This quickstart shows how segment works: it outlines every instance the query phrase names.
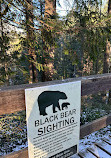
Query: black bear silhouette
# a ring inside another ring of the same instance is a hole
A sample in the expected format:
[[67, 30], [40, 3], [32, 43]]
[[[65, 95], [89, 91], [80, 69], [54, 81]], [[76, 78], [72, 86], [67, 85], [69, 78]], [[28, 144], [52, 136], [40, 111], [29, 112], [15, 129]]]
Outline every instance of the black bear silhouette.
[[64, 108], [68, 108], [68, 104], [69, 105], [71, 104], [67, 102], [63, 103], [62, 104], [62, 110], [64, 110]]
[[59, 103], [59, 99], [67, 99], [67, 97], [65, 93], [64, 92], [56, 91], [45, 91], [41, 93], [38, 97], [38, 103], [40, 114], [41, 115], [45, 116], [46, 115], [47, 115], [46, 111], [46, 107], [50, 106], [51, 105], [52, 105], [53, 113], [54, 113], [58, 112], [55, 110], [56, 106], [59, 110], [61, 110], [60, 107]]

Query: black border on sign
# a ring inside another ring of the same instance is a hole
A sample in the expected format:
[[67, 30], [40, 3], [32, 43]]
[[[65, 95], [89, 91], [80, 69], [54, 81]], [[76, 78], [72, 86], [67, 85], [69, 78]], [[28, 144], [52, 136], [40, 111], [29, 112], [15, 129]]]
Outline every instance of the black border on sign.
[[50, 157], [48, 158], [67, 158], [77, 153], [77, 145], [74, 146], [63, 151], [57, 154]]

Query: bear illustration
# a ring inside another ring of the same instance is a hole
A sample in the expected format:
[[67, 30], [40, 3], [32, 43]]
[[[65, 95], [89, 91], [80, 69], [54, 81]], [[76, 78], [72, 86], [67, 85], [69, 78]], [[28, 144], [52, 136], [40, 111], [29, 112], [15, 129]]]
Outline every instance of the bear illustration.
[[41, 115], [45, 116], [46, 115], [47, 115], [46, 111], [46, 107], [49, 107], [51, 104], [52, 106], [53, 113], [54, 113], [58, 112], [55, 110], [56, 106], [59, 110], [61, 110], [60, 107], [59, 103], [59, 99], [67, 99], [67, 97], [65, 93], [64, 92], [56, 91], [45, 91], [41, 93], [38, 97], [38, 103], [40, 114]]
[[67, 102], [63, 103], [62, 104], [62, 110], [64, 110], [64, 108], [68, 108], [68, 104], [69, 105], [71, 104]]

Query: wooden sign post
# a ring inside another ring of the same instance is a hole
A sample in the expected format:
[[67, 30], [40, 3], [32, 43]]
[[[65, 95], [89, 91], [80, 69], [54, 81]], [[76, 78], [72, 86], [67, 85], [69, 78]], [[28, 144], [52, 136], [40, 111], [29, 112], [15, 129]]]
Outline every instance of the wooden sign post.
[[34, 88], [27, 89], [25, 90], [26, 106], [27, 124], [28, 142], [28, 146], [29, 158], [66, 158], [70, 157], [76, 153], [78, 152], [79, 137], [80, 129], [80, 116], [81, 88], [81, 84], [80, 80], [75, 82], [66, 83], [60, 84], [47, 86]]

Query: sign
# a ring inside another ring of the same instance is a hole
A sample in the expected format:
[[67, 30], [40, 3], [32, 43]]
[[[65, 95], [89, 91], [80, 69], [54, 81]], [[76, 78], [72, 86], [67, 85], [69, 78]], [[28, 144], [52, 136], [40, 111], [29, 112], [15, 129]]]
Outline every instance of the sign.
[[78, 152], [79, 137], [80, 129], [80, 113], [81, 91], [81, 82], [79, 81], [75, 81], [77, 82], [64, 83], [56, 85], [52, 85], [48, 86], [32, 88], [28, 89], [25, 90], [26, 106], [27, 127], [28, 141], [28, 146], [29, 158], [67, 158], [73, 155]]

